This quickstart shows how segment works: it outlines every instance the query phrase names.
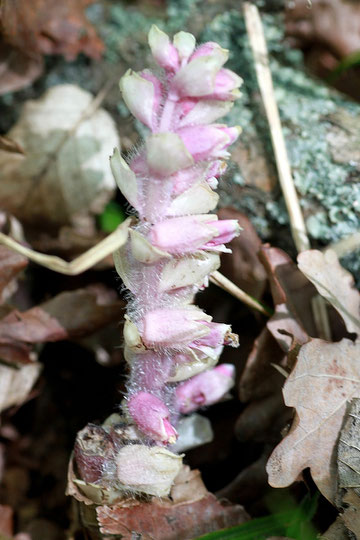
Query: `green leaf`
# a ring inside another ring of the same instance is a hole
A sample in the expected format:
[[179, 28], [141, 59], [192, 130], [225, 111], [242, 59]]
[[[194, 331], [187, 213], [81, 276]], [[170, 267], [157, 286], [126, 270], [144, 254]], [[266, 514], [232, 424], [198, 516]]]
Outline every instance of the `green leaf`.
[[342, 73], [347, 71], [352, 68], [360, 65], [360, 51], [355, 51], [349, 55], [344, 58], [336, 67], [331, 73], [328, 78], [328, 83], [333, 83], [340, 77]]
[[255, 519], [238, 526], [227, 529], [223, 529], [200, 537], [195, 540], [265, 540], [270, 536], [284, 536], [288, 527], [291, 525], [294, 519], [298, 519], [298, 516], [296, 512], [291, 511]]
[[99, 215], [98, 218], [99, 225], [102, 231], [110, 233], [114, 231], [126, 218], [125, 214], [121, 206], [117, 203], [113, 201], [110, 201], [105, 208], [102, 214]]
[[316, 540], [317, 536], [317, 532], [314, 526], [310, 522], [316, 512], [318, 501], [318, 493], [313, 498], [309, 495], [305, 496], [301, 503], [296, 505], [295, 501], [291, 498], [283, 499], [284, 506], [291, 506], [290, 510], [272, 514], [272, 515], [254, 519], [241, 525], [232, 528], [224, 529], [198, 537], [196, 540], [265, 540], [270, 536], [283, 536], [297, 540]]

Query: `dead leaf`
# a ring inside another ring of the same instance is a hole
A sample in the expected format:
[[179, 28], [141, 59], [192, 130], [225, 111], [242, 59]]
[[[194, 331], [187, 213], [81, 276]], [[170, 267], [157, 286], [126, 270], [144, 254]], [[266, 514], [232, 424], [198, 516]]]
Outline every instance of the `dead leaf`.
[[4, 301], [17, 289], [10, 285], [13, 281], [16, 275], [27, 266], [27, 259], [23, 256], [5, 247], [0, 245], [0, 303], [4, 302]]
[[8, 132], [8, 137], [18, 142], [24, 149], [26, 156], [0, 151], [1, 189], [2, 208], [18, 217], [23, 222], [34, 225], [39, 223], [42, 229], [46, 227], [55, 228], [68, 224], [75, 225], [82, 216], [89, 218], [102, 210], [115, 191], [115, 183], [110, 169], [109, 158], [114, 148], [120, 144], [113, 120], [105, 110], [97, 109], [91, 94], [73, 85], [60, 85], [51, 88], [38, 100], [26, 102], [17, 124]]
[[85, 17], [85, 2], [81, 0], [64, 0], [60, 3], [56, 0], [34, 0], [30, 2], [23, 0], [5, 0], [1, 3], [0, 16], [0, 30], [6, 42], [30, 56], [42, 54], [63, 54], [68, 60], [72, 60], [81, 52], [93, 58], [99, 59], [104, 48], [102, 42], [97, 36], [94, 28]]
[[291, 315], [304, 329], [311, 336], [316, 336], [317, 329], [312, 314], [311, 301], [316, 293], [315, 289], [298, 269], [295, 264], [287, 254], [280, 249], [264, 245], [259, 253], [259, 257], [267, 272], [275, 305], [286, 304], [287, 308]]
[[41, 56], [32, 57], [11, 46], [0, 41], [0, 95], [19, 90], [29, 85], [39, 77], [42, 73], [44, 64], [43, 59]]
[[150, 502], [144, 502], [140, 505], [124, 509], [121, 505], [107, 506], [100, 506], [96, 508], [97, 518], [102, 534], [115, 534], [122, 535], [123, 540], [130, 540], [139, 534], [143, 538], [156, 538], [156, 540], [190, 540], [203, 534], [243, 523], [248, 520], [248, 516], [242, 507], [238, 505], [231, 505], [217, 500], [211, 493], [197, 501], [174, 504], [169, 500], [154, 499]]
[[336, 493], [336, 461], [335, 450], [346, 409], [346, 402], [356, 397], [360, 397], [360, 375], [359, 366], [360, 344], [344, 339], [336, 343], [329, 343], [319, 339], [314, 339], [302, 346], [298, 356], [297, 364], [285, 383], [283, 391], [286, 406], [296, 408], [296, 415], [289, 433], [274, 450], [267, 464], [270, 485], [274, 487], [284, 487], [291, 484], [305, 468], [310, 467], [312, 476], [319, 489], [328, 500], [334, 501]]
[[170, 495], [172, 500], [176, 504], [194, 502], [203, 498], [208, 492], [202, 480], [200, 470], [191, 470], [189, 466], [184, 465], [175, 479]]
[[309, 250], [298, 255], [298, 266], [301, 271], [314, 285], [317, 289], [320, 295], [330, 302], [339, 313], [343, 319], [349, 333], [359, 333], [360, 329], [360, 295], [354, 286], [354, 279], [352, 275], [340, 265], [335, 252], [328, 250], [324, 253], [316, 250]]
[[285, 378], [278, 373], [281, 382], [275, 386], [273, 392], [259, 400], [253, 400], [240, 415], [235, 426], [235, 432], [238, 439], [243, 442], [248, 441], [257, 442], [272, 441], [276, 440], [284, 425], [291, 420], [292, 414], [290, 410], [285, 407], [281, 391], [282, 382]]
[[334, 522], [322, 536], [321, 534], [321, 540], [350, 540], [347, 529], [343, 521], [339, 515]]
[[0, 364], [0, 412], [12, 406], [22, 404], [25, 400], [38, 377], [42, 366], [38, 362], [33, 362], [18, 368], [19, 369]]
[[41, 305], [41, 309], [58, 322], [61, 327], [66, 333], [67, 338], [81, 337], [90, 334], [114, 321], [120, 321], [123, 317], [125, 303], [117, 297], [116, 293], [99, 284], [90, 286], [86, 288], [73, 291], [63, 292]]
[[[249, 356], [239, 382], [239, 398], [242, 402], [246, 402], [252, 399], [260, 399], [270, 394], [274, 391], [274, 386], [282, 387], [283, 379], [280, 375], [271, 365], [271, 363], [282, 364], [285, 362], [285, 355], [266, 326], [255, 341]], [[278, 384], [274, 383], [278, 380]]]
[[51, 341], [56, 341], [67, 338], [67, 334], [65, 330], [56, 319], [52, 317], [45, 311], [38, 307], [34, 307], [27, 311], [21, 313], [15, 309], [0, 321], [0, 343], [9, 344], [15, 342], [35, 343]]
[[359, 446], [360, 432], [360, 399], [354, 399], [350, 405], [346, 421], [341, 431], [338, 447], [338, 466], [339, 488], [348, 489], [353, 489], [356, 494], [360, 496], [360, 450]]
[[13, 511], [11, 507], [7, 505], [0, 505], [0, 538], [2, 534], [3, 535], [6, 535], [11, 536], [13, 532]]
[[257, 299], [261, 298], [265, 289], [267, 278], [265, 270], [258, 257], [258, 252], [261, 247], [261, 240], [257, 234], [255, 229], [251, 222], [245, 215], [234, 208], [230, 207], [220, 208], [218, 212], [219, 219], [237, 219], [242, 229], [241, 234], [229, 243], [229, 247], [232, 251], [232, 254], [222, 254], [221, 259], [221, 270], [224, 275], [244, 291]]
[[351, 490], [346, 493], [343, 499], [343, 503], [347, 506], [344, 512], [341, 517], [347, 528], [354, 534], [356, 538], [360, 538], [360, 500], [359, 496], [355, 492], [355, 490]]
[[269, 445], [267, 444], [262, 455], [250, 465], [244, 469], [226, 486], [215, 494], [220, 498], [224, 497], [242, 504], [248, 504], [250, 502], [262, 497], [264, 492], [268, 486], [268, 480], [265, 467], [273, 444], [269, 450]]

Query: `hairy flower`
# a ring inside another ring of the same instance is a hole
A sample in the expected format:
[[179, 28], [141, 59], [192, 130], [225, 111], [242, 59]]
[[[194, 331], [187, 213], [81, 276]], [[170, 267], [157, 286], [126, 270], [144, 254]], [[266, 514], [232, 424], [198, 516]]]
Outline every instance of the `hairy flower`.
[[[238, 342], [229, 325], [213, 322], [211, 317], [192, 304], [195, 293], [207, 285], [209, 274], [219, 267], [219, 252], [228, 251], [225, 244], [240, 233], [240, 228], [236, 220], [218, 220], [216, 215], [207, 214], [217, 206], [218, 196], [214, 191], [226, 167], [224, 160], [229, 156], [228, 148], [238, 137], [241, 129], [214, 122], [229, 112], [238, 94], [242, 81], [236, 74], [224, 67], [229, 52], [216, 43], [209, 42], [196, 47], [195, 37], [186, 32], [178, 32], [172, 40], [154, 25], [149, 32], [149, 43], [154, 60], [164, 72], [157, 76], [147, 70], [136, 73], [130, 70], [122, 78], [120, 86], [124, 100], [132, 114], [151, 131], [138, 151], [127, 164], [116, 150], [111, 160], [111, 166], [119, 188], [137, 212], [138, 218], [130, 228], [127, 244], [114, 256], [117, 270], [133, 296], [124, 325], [125, 355], [130, 369], [127, 403], [128, 415], [146, 437], [146, 444], [166, 445], [175, 441], [177, 435], [174, 425], [179, 415], [216, 402], [232, 387], [234, 367], [226, 364], [215, 367], [225, 344], [237, 347]], [[133, 471], [131, 447], [123, 450], [126, 455], [119, 463], [119, 478], [130, 486], [137, 484], [137, 472]], [[148, 454], [146, 467], [152, 468], [153, 458]], [[144, 455], [141, 448], [137, 450], [138, 457]], [[170, 488], [167, 480], [165, 492]]]

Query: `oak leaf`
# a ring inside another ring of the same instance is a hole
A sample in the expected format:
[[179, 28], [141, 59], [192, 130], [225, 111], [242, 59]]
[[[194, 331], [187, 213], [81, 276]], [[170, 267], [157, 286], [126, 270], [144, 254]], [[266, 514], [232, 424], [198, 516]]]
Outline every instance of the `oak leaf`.
[[270, 484], [274, 487], [285, 487], [294, 482], [305, 468], [310, 467], [312, 477], [323, 495], [331, 501], [335, 499], [337, 484], [336, 448], [340, 431], [346, 410], [346, 402], [356, 397], [360, 397], [360, 369], [359, 364], [360, 344], [344, 338], [338, 343], [329, 343], [319, 339], [313, 339], [301, 347], [295, 368], [286, 381], [283, 390], [285, 405], [296, 408], [296, 415], [289, 433], [275, 449], [269, 459], [267, 466]]
[[298, 266], [301, 271], [314, 285], [322, 297], [329, 301], [342, 317], [349, 333], [360, 333], [360, 295], [354, 286], [354, 278], [348, 271], [341, 266], [334, 251], [328, 250], [324, 253], [316, 250], [308, 250], [298, 255]]

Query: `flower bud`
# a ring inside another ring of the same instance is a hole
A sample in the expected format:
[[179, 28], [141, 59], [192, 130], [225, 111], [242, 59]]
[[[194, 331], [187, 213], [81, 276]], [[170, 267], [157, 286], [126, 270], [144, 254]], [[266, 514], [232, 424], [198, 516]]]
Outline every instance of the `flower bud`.
[[198, 308], [190, 305], [188, 308], [176, 309], [158, 309], [149, 312], [144, 316], [142, 338], [147, 347], [176, 347], [193, 341], [209, 334], [210, 330], [204, 322], [211, 322], [211, 317]]
[[243, 81], [240, 77], [230, 70], [224, 68], [220, 69], [215, 78], [214, 90], [212, 94], [208, 97], [216, 100], [233, 101], [238, 98], [241, 94], [238, 88], [242, 85]]
[[241, 127], [233, 127], [229, 128], [225, 126], [213, 124], [214, 125], [208, 125], [188, 126], [179, 129], [177, 133], [179, 134], [187, 149], [193, 157], [195, 161], [200, 161], [212, 158], [216, 158], [227, 157], [226, 148], [232, 144], [237, 138], [241, 131]]
[[170, 71], [175, 71], [179, 66], [179, 55], [177, 50], [175, 46], [171, 43], [169, 38], [167, 34], [160, 30], [156, 25], [152, 25], [148, 36], [148, 40], [151, 50], [153, 56], [158, 65], [163, 68]]
[[217, 45], [207, 50], [205, 55], [200, 54], [200, 50], [206, 51], [201, 48], [206, 46], [206, 44], [197, 50], [191, 58], [188, 64], [183, 66], [175, 75], [171, 83], [170, 92], [175, 94], [179, 97], [198, 97], [210, 95], [214, 92], [216, 75], [220, 69], [228, 59], [228, 52]]
[[172, 444], [176, 441], [177, 435], [176, 431], [169, 421], [170, 413], [165, 404], [158, 398], [152, 394], [141, 391], [130, 397], [127, 405], [130, 416], [135, 422], [141, 431], [150, 437], [164, 444]]
[[194, 215], [180, 217], [170, 218], [158, 223], [151, 228], [149, 239], [152, 244], [161, 250], [176, 255], [180, 255], [194, 252], [200, 249], [206, 250], [225, 251], [226, 249], [223, 244], [224, 239], [228, 241], [238, 235], [240, 231], [239, 225], [236, 220], [223, 220], [220, 225], [214, 225], [219, 222], [211, 220], [211, 215]]
[[192, 412], [203, 406], [210, 405], [218, 401], [231, 389], [234, 384], [234, 375], [235, 369], [232, 364], [222, 364], [211, 370], [201, 373], [181, 384], [176, 389], [176, 397], [178, 406], [181, 412], [185, 414]]

